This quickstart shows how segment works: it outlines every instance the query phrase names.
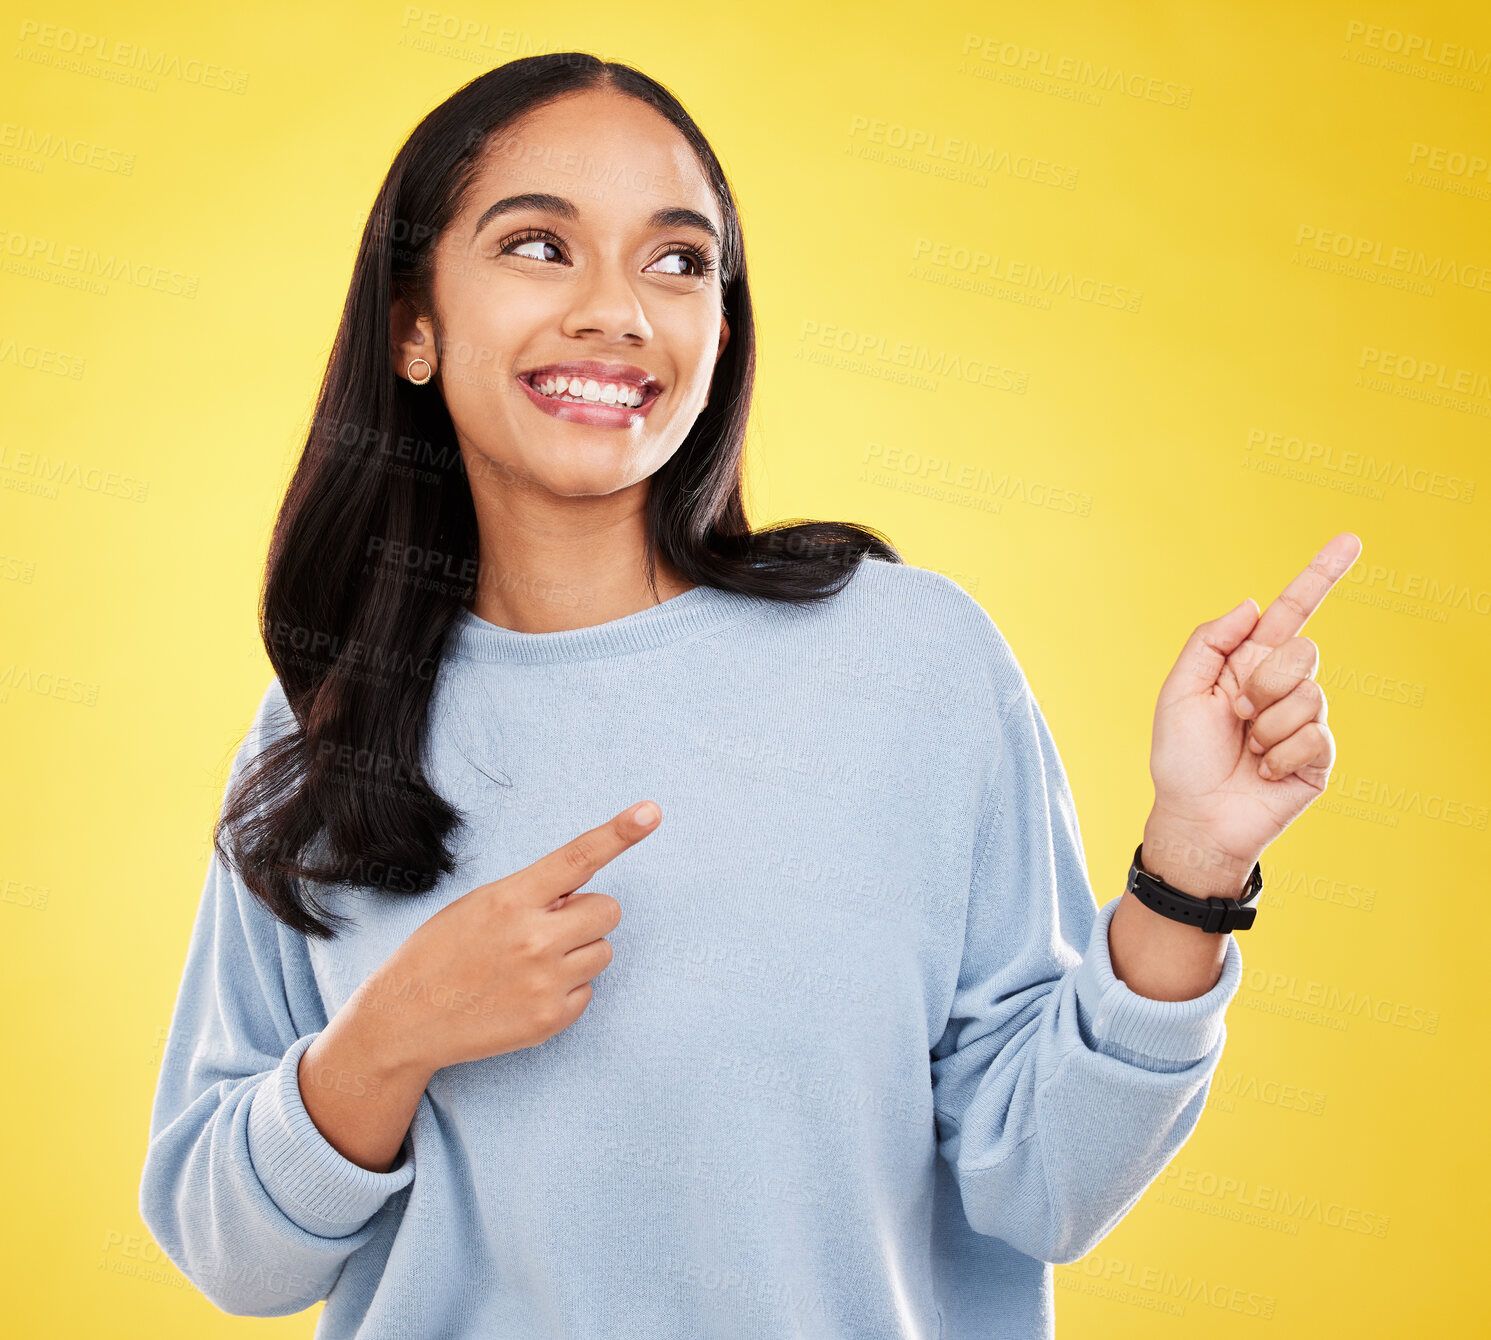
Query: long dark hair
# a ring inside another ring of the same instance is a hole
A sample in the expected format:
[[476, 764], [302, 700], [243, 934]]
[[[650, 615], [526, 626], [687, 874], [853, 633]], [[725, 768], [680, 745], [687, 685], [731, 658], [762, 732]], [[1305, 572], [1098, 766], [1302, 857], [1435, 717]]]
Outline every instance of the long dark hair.
[[646, 506], [646, 566], [653, 594], [658, 553], [693, 583], [794, 604], [821, 600], [839, 591], [864, 557], [903, 561], [882, 533], [849, 523], [805, 521], [752, 530], [742, 501], [742, 454], [754, 380], [755, 332], [738, 212], [722, 167], [698, 126], [670, 91], [637, 70], [584, 53], [563, 51], [517, 59], [473, 79], [425, 117], [399, 149], [366, 221], [340, 323], [305, 444], [273, 529], [260, 605], [260, 633], [296, 723], [257, 753], [231, 788], [214, 831], [214, 848], [276, 918], [300, 933], [331, 939], [347, 919], [301, 891], [301, 882], [422, 894], [456, 865], [444, 841], [463, 815], [430, 787], [422, 769], [430, 703], [446, 639], [479, 582], [477, 515], [454, 429], [443, 398], [396, 375], [391, 356], [390, 301], [401, 295], [417, 313], [433, 313], [434, 248], [456, 214], [489, 142], [521, 117], [565, 94], [605, 87], [632, 95], [665, 116], [691, 144], [716, 196], [724, 227], [720, 277], [731, 336], [714, 370], [708, 402], [677, 452], [651, 478]]

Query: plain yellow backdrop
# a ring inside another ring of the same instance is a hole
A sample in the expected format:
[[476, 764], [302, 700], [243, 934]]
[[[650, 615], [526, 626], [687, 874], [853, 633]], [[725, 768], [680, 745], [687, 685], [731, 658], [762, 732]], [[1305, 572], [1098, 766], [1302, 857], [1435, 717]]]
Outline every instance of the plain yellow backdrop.
[[1063, 1337], [1485, 1334], [1486, 1053], [1478, 1020], [1490, 795], [1485, 667], [1491, 647], [1491, 171], [1491, 19], [1482, 5], [982, 6], [676, 6], [647, 4], [124, 6], [8, 6], [0, 114], [0, 559], [4, 969], [7, 1324], [15, 1335], [310, 1335], [318, 1309], [282, 1320], [231, 1319], [199, 1295], [152, 1243], [136, 1211], [150, 1102], [228, 766], [271, 673], [254, 622], [268, 533], [321, 378], [364, 215], [397, 148], [418, 119], [470, 78], [519, 54], [578, 48], [637, 65], [676, 91], [718, 149], [742, 208], [762, 348], [749, 465], [753, 519], [846, 518], [879, 526], [911, 562], [952, 575], [984, 605], [1016, 650], [1048, 715], [1071, 776], [1099, 900], [1117, 896], [1150, 799], [1147, 750], [1155, 693], [1187, 633], [1250, 594], [1265, 604], [1335, 531], [1355, 530], [1366, 552], [1312, 621], [1339, 754], [1331, 789], [1263, 858], [1268, 881], [1206, 1114], [1170, 1168], [1097, 1251], [1054, 1274]]

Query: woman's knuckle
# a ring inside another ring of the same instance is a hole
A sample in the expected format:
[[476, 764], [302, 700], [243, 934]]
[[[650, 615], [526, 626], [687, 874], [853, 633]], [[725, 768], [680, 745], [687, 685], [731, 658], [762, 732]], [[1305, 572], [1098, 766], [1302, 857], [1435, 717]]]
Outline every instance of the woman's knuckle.
[[564, 860], [566, 865], [577, 870], [589, 869], [591, 861], [591, 852], [590, 847], [584, 839], [577, 838], [565, 845], [564, 852]]
[[522, 959], [532, 961], [542, 959], [547, 945], [544, 937], [536, 930], [527, 930], [518, 933], [513, 943], [513, 948], [516, 955]]
[[532, 1013], [539, 1026], [549, 1030], [557, 1027], [563, 1017], [563, 1004], [559, 993], [553, 983], [546, 982], [543, 989], [539, 992], [532, 1007]]

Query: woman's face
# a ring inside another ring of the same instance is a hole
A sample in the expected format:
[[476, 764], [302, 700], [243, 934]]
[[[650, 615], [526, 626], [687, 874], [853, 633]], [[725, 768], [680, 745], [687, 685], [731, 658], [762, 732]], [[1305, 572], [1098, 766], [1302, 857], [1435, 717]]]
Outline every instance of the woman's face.
[[394, 321], [401, 375], [415, 356], [432, 361], [477, 491], [492, 481], [567, 496], [606, 495], [648, 478], [678, 449], [706, 402], [710, 380], [729, 333], [721, 312], [718, 205], [687, 143], [664, 117], [624, 94], [586, 92], [540, 107], [489, 150], [457, 216], [438, 244], [433, 294], [443, 333], [438, 360], [429, 319]]

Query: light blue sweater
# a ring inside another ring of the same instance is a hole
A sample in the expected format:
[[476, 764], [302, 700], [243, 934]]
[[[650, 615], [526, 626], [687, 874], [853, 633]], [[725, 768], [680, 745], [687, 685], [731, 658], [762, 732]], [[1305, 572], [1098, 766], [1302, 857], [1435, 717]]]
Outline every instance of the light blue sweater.
[[[332, 941], [308, 940], [272, 918], [223, 864], [211, 864], [191, 936], [154, 1102], [139, 1208], [158, 1244], [211, 1301], [234, 1315], [285, 1316], [326, 1298], [317, 1337], [632, 1340], [810, 1337], [1027, 1340], [1054, 1335], [1053, 1269], [1092, 1250], [1129, 1210], [1194, 1130], [1225, 1041], [1224, 1012], [1241, 982], [1241, 954], [1231, 936], [1218, 984], [1192, 1001], [1151, 1001], [1113, 977], [1106, 932], [1117, 897], [1099, 908], [1089, 881], [1072, 797], [1053, 739], [1021, 668], [988, 614], [953, 581], [923, 568], [868, 560], [827, 603], [797, 608], [701, 587], [611, 623], [557, 633], [520, 634], [464, 613], [435, 685], [430, 780], [465, 816], [458, 872], [423, 897], [365, 890], [330, 896], [359, 923]], [[370, 1172], [341, 1157], [309, 1119], [296, 1082], [299, 1057], [357, 986], [430, 915], [477, 885], [509, 874], [644, 797], [660, 802], [662, 824], [584, 886], [616, 896], [624, 910], [586, 1012], [542, 1045], [436, 1071], [392, 1171]], [[277, 680], [270, 684], [234, 768], [291, 720]]]

